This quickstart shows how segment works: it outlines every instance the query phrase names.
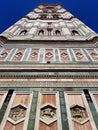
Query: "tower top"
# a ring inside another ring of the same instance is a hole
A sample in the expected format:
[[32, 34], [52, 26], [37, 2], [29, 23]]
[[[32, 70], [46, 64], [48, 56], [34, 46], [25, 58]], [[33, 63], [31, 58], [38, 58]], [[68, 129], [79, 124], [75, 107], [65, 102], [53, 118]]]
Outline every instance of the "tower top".
[[8, 43], [9, 39], [13, 44], [16, 40], [21, 41], [20, 44], [25, 40], [30, 42], [39, 41], [59, 41], [76, 42], [81, 41], [85, 42], [96, 38], [98, 35], [92, 30], [88, 27], [82, 22], [65, 9], [59, 4], [40, 4], [39, 6], [22, 18], [17, 22], [9, 28], [3, 32], [0, 36], [0, 38], [5, 44], [7, 40], [7, 45], [9, 42]]

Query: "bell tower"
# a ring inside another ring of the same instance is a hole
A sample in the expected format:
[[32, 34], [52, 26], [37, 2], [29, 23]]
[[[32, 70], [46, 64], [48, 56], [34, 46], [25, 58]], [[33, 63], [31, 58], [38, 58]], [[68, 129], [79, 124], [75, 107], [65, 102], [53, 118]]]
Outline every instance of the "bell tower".
[[37, 8], [30, 12], [2, 33], [0, 35], [0, 130], [65, 130], [98, 130], [98, 34], [91, 29], [65, 9], [61, 5], [57, 4], [40, 4]]

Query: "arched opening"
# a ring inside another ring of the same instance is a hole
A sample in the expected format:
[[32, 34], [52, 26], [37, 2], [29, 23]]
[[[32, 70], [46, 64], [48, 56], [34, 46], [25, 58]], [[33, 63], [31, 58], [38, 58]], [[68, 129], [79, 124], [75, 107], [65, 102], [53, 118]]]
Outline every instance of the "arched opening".
[[53, 16], [54, 19], [58, 19], [60, 17], [57, 15], [53, 15]]
[[38, 33], [39, 36], [44, 35], [44, 30], [40, 30]]
[[72, 30], [72, 35], [75, 36], [79, 36], [80, 35], [78, 31], [74, 30]]
[[45, 15], [41, 15], [41, 16], [42, 19], [46, 19], [48, 17]]
[[27, 30], [22, 30], [24, 31], [21, 31], [19, 35], [25, 35], [27, 32]]
[[61, 34], [62, 33], [58, 30], [56, 30], [55, 33], [56, 36], [60, 36]]

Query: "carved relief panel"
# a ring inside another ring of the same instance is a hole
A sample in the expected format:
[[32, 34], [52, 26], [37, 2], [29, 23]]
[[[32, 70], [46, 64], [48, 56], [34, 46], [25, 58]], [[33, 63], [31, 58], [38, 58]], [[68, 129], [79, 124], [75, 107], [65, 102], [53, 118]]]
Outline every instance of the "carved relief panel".
[[37, 109], [36, 121], [35, 126], [35, 130], [43, 130], [41, 129], [45, 130], [47, 129], [50, 130], [60, 130], [58, 129], [62, 130], [62, 128], [60, 114], [59, 100], [58, 93], [51, 93], [48, 92], [44, 93], [39, 93], [39, 96], [38, 103], [39, 101]]
[[67, 113], [69, 125], [69, 129], [72, 130], [80, 130], [78, 129], [83, 130], [89, 130], [87, 129], [92, 130], [97, 130], [97, 129], [93, 120], [93, 118], [89, 107], [86, 99], [84, 95], [85, 94], [79, 93], [65, 93], [65, 101], [67, 105], [66, 104], [67, 108]]
[[27, 126], [28, 122], [30, 109], [32, 97], [34, 95], [31, 93], [13, 93], [13, 96], [11, 98], [8, 106], [4, 117], [2, 121], [0, 130], [13, 130], [13, 129], [17, 130], [21, 129], [19, 130], [27, 130]]

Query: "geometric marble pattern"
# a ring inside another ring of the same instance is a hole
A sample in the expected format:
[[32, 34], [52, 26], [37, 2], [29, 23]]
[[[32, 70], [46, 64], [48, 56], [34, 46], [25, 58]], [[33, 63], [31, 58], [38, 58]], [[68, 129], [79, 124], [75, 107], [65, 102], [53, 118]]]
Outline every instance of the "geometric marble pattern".
[[[79, 49], [75, 48], [55, 48], [51, 49], [43, 48], [37, 48], [39, 49], [30, 48], [32, 49], [31, 52], [29, 48], [18, 48], [8, 49], [2, 48], [0, 52], [0, 61], [21, 61], [22, 63], [22, 60], [27, 62], [28, 61], [37, 62], [39, 61], [40, 63], [40, 57], [43, 63], [43, 61], [48, 61], [48, 60], [52, 62], [54, 62], [57, 60], [55, 59], [56, 57], [59, 63], [64, 61], [65, 63], [68, 62], [74, 62], [72, 61], [79, 62], [86, 62], [93, 61], [98, 62], [98, 53], [97, 49], [91, 48], [93, 49], [85, 48], [80, 48], [82, 49], [78, 48]], [[56, 49], [57, 51], [57, 52], [55, 51]], [[87, 53], [84, 53], [85, 52]]]

